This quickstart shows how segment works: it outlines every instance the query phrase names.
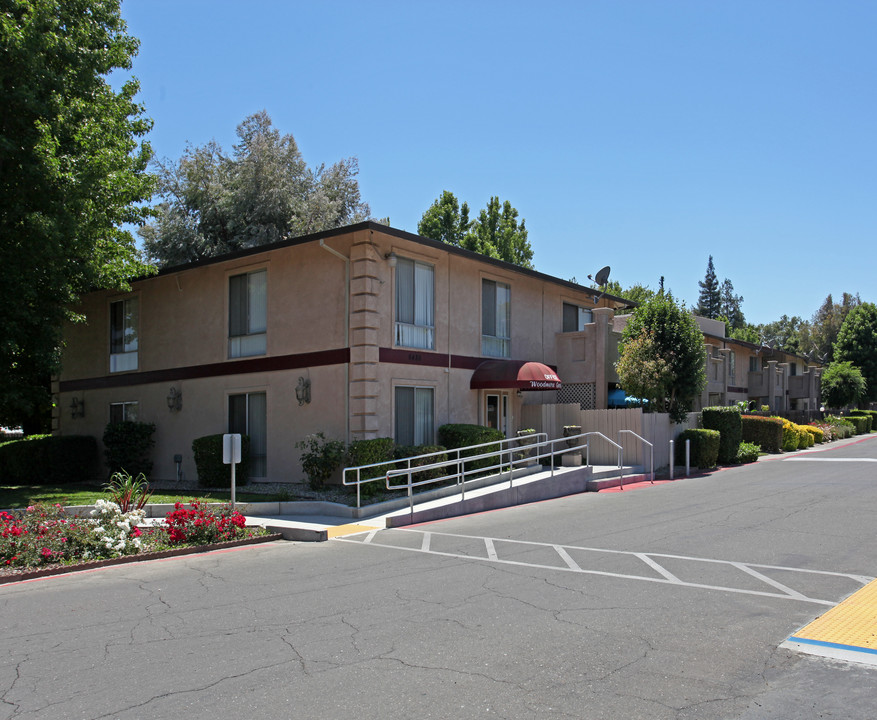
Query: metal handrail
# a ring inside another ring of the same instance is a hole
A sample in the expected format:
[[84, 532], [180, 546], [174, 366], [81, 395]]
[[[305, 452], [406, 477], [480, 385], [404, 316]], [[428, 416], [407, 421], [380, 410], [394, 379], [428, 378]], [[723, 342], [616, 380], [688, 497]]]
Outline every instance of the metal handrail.
[[[552, 476], [554, 469], [554, 444], [560, 442], [566, 443], [568, 448], [567, 452], [583, 448], [586, 450], [586, 461], [585, 466], [590, 468], [590, 437], [595, 436], [601, 438], [617, 449], [618, 453], [618, 467], [621, 471], [623, 467], [623, 447], [598, 431], [591, 431], [550, 441], [551, 445], [552, 469]], [[573, 446], [568, 443], [581, 438], [588, 438], [587, 442]]]
[[654, 484], [655, 473], [654, 470], [654, 448], [653, 444], [638, 434], [631, 430], [620, 430], [618, 434], [629, 433], [650, 447], [650, 483]]
[[[506, 438], [468, 446], [429, 453], [396, 460], [392, 460], [345, 468], [342, 473], [342, 485], [347, 486], [357, 486], [357, 508], [361, 507], [361, 495], [360, 486], [366, 483], [384, 480], [387, 489], [404, 489], [400, 487], [389, 487], [389, 477], [423, 471], [456, 464], [458, 472], [411, 484], [412, 488], [417, 486], [449, 480], [456, 477], [458, 485], [465, 481], [465, 476], [474, 472], [482, 473], [486, 470], [503, 468], [502, 453], [508, 453], [510, 460], [513, 453], [517, 453], [525, 449], [537, 448], [547, 442], [547, 433], [535, 433], [521, 437]], [[465, 462], [497, 456], [501, 456], [499, 464], [466, 471]], [[497, 444], [500, 448], [487, 453], [464, 457], [463, 453], [487, 447], [496, 448]], [[412, 466], [412, 461], [442, 457], [447, 459], [438, 462]], [[381, 473], [364, 478], [362, 471], [381, 467]], [[397, 463], [406, 462], [407, 468], [396, 468]], [[524, 457], [505, 464], [512, 466]], [[349, 479], [348, 473], [355, 473], [355, 478]]]

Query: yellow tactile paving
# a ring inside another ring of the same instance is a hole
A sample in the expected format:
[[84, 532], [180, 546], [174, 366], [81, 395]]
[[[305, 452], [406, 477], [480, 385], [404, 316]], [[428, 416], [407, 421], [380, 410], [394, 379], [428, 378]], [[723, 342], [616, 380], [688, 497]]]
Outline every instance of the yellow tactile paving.
[[793, 635], [790, 640], [805, 640], [877, 651], [877, 580], [870, 583]]
[[374, 526], [355, 524], [346, 524], [344, 525], [327, 527], [327, 533], [329, 538], [337, 537], [347, 535], [374, 530]]

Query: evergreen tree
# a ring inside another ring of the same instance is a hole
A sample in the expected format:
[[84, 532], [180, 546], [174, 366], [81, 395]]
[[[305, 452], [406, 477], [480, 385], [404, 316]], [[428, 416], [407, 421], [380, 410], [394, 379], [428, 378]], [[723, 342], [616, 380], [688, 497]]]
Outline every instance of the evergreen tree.
[[712, 256], [710, 254], [705, 277], [703, 281], [697, 281], [700, 288], [698, 303], [695, 312], [700, 316], [713, 319], [718, 318], [721, 313], [721, 294], [718, 280], [716, 275]]
[[501, 202], [498, 197], [491, 197], [486, 208], [481, 210], [477, 218], [469, 222], [469, 206], [465, 202], [460, 206], [455, 196], [448, 191], [444, 191], [423, 215], [418, 225], [418, 232], [424, 236], [527, 268], [532, 268], [533, 250], [529, 243], [524, 218], [518, 223], [518, 211], [507, 201]]
[[877, 306], [866, 302], [850, 310], [845, 319], [838, 335], [834, 351], [836, 361], [848, 361], [859, 368], [866, 384], [865, 390], [859, 401], [868, 402], [877, 400]]
[[725, 318], [728, 330], [743, 328], [746, 324], [742, 309], [743, 297], [735, 294], [732, 282], [726, 278], [722, 283], [720, 290], [720, 310], [719, 315]]

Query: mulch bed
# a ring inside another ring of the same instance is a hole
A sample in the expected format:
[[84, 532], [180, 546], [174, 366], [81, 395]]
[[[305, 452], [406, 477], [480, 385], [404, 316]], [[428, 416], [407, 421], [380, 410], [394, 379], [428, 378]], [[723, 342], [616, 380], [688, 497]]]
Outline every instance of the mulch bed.
[[111, 566], [208, 552], [216, 550], [269, 542], [282, 539], [282, 534], [267, 535], [201, 546], [188, 546], [156, 552], [148, 552], [101, 560], [89, 561], [76, 564], [49, 564], [35, 568], [19, 568], [8, 566], [0, 566], [0, 584], [13, 583], [38, 578]]

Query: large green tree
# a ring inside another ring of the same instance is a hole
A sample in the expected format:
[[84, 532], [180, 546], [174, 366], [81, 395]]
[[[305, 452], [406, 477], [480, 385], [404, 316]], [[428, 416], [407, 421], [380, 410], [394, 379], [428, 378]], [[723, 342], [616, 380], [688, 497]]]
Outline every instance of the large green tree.
[[706, 384], [706, 357], [702, 334], [693, 316], [684, 306], [677, 304], [671, 293], [657, 295], [635, 308], [624, 329], [617, 368], [621, 386], [629, 393], [650, 400], [651, 406], [662, 412], [668, 412], [674, 422], [682, 422]]
[[151, 127], [135, 99], [139, 86], [135, 79], [126, 80], [117, 91], [106, 81], [112, 70], [129, 70], [138, 47], [121, 17], [119, 0], [2, 0], [0, 7], [0, 303], [3, 319], [0, 325], [0, 423], [23, 423], [28, 431], [41, 423], [49, 406], [48, 379], [58, 368], [61, 329], [81, 293], [96, 288], [125, 288], [127, 279], [146, 272], [131, 234], [122, 227], [142, 222], [148, 211], [142, 204], [151, 197], [152, 179], [146, 169], [152, 151], [142, 139]]
[[848, 361], [838, 361], [832, 363], [825, 368], [821, 381], [821, 394], [824, 405], [833, 409], [840, 409], [852, 404], [858, 403], [867, 393], [867, 384], [859, 368]]
[[468, 250], [528, 268], [532, 268], [533, 249], [530, 245], [524, 218], [518, 223], [519, 212], [507, 200], [502, 203], [498, 197], [492, 197], [474, 220], [469, 221], [469, 205], [464, 202], [461, 206], [454, 194], [444, 190], [441, 195], [426, 211], [418, 224], [418, 232], [425, 237], [461, 247]]
[[157, 163], [158, 193], [162, 199], [155, 209], [157, 219], [140, 230], [149, 259], [163, 266], [181, 264], [369, 219], [370, 208], [361, 198], [357, 177], [358, 165], [356, 158], [344, 159], [330, 166], [307, 167], [292, 135], [279, 133], [264, 110], [245, 119], [237, 128], [238, 141], [229, 155], [214, 140], [200, 147], [188, 147], [178, 162], [164, 161]]
[[810, 335], [811, 347], [805, 348], [807, 352], [814, 351], [818, 360], [829, 363], [834, 359], [834, 345], [844, 321], [851, 310], [862, 303], [859, 295], [844, 292], [840, 303], [835, 302], [831, 294], [828, 295], [810, 321]]
[[877, 305], [866, 302], [851, 309], [847, 315], [841, 327], [835, 344], [834, 355], [836, 361], [848, 361], [860, 369], [866, 384], [866, 389], [859, 401], [864, 402], [877, 401]]

